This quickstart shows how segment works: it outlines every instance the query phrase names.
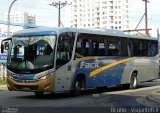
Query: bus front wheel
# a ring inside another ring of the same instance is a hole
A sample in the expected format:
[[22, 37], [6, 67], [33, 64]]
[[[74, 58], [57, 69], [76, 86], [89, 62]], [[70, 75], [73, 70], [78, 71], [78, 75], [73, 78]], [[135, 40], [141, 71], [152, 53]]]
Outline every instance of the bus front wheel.
[[79, 96], [81, 93], [81, 89], [84, 89], [85, 87], [85, 79], [79, 78], [77, 78], [74, 84], [74, 87], [72, 91], [71, 92], [72, 96]]
[[37, 97], [39, 97], [43, 96], [44, 92], [34, 92]]

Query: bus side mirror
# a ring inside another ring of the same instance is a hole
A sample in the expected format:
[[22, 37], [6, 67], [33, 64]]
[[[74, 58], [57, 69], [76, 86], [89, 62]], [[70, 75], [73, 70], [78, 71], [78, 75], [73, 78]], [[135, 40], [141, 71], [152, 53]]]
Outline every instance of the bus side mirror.
[[4, 49], [7, 50], [9, 49], [9, 42], [4, 42]]
[[4, 46], [5, 45], [1, 44], [1, 53], [4, 53]]
[[[4, 49], [7, 50], [9, 49], [9, 44], [11, 40], [12, 42], [12, 38], [9, 38], [5, 39], [1, 41], [1, 53], [4, 53]], [[4, 41], [4, 45], [3, 43]], [[6, 41], [6, 42], [5, 43], [5, 41]]]

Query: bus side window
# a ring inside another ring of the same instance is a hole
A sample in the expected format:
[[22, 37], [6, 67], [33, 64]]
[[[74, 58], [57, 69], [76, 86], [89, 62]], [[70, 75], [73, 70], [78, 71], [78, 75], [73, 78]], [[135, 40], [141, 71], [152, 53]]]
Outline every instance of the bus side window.
[[129, 39], [128, 42], [128, 48], [127, 46], [128, 50], [128, 55], [130, 56], [134, 56], [134, 52], [133, 43], [133, 39]]
[[141, 44], [139, 40], [138, 39], [134, 39], [133, 43], [134, 55], [135, 56], [141, 56]]
[[74, 37], [72, 33], [68, 34], [70, 33], [64, 33], [60, 35], [59, 38], [57, 46], [56, 64], [57, 68], [58, 68], [70, 61], [71, 59], [73, 47], [74, 43], [73, 45], [74, 41]]
[[123, 37], [122, 39], [121, 37], [121, 43], [122, 51], [121, 49], [122, 55], [123, 56], [131, 56], [131, 51], [130, 53], [129, 48], [128, 39]]
[[92, 44], [92, 40], [88, 39], [88, 35], [84, 34], [80, 34], [82, 35], [79, 35], [77, 40], [76, 45], [75, 58], [80, 58], [86, 56], [88, 56], [92, 54], [91, 49], [93, 48], [90, 48]]
[[84, 39], [80, 36], [79, 36], [76, 43], [75, 57], [75, 58], [79, 58], [84, 57], [85, 51], [85, 44]]
[[119, 39], [116, 39], [112, 37], [112, 39], [111, 37], [108, 41], [109, 50], [108, 51], [109, 56], [117, 56], [121, 55], [121, 43]]
[[148, 56], [148, 54], [149, 46], [148, 48], [149, 41], [145, 40], [143, 41], [142, 42], [142, 56]]
[[151, 41], [150, 44], [150, 49], [149, 56], [154, 56], [158, 54], [158, 43], [154, 41]]
[[93, 35], [87, 34], [82, 34], [78, 37], [77, 41], [76, 52], [75, 51], [76, 57], [76, 58], [80, 58], [86, 56], [105, 56], [105, 52], [106, 54], [105, 50], [104, 37], [103, 39], [101, 35], [95, 35], [91, 34]]
[[[105, 47], [104, 38], [100, 38], [96, 37], [100, 40], [97, 40], [93, 43], [94, 47], [94, 56], [105, 56]], [[100, 36], [99, 35], [99, 37], [100, 37]]]

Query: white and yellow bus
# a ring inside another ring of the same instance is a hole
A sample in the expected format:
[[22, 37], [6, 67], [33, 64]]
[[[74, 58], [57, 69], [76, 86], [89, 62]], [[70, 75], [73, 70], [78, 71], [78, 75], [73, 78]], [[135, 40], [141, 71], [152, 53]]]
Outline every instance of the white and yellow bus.
[[153, 80], [158, 78], [159, 68], [158, 61], [158, 42], [157, 38], [155, 38], [144, 36], [138, 36], [130, 35], [126, 34], [121, 31], [102, 29], [88, 29], [66, 28], [37, 28], [39, 29], [23, 30], [18, 32], [13, 35], [9, 47], [7, 61], [7, 86], [10, 91], [24, 91], [35, 92], [36, 95], [41, 95], [45, 92], [51, 92], [55, 93], [60, 92], [70, 92], [74, 95], [79, 95], [81, 90], [86, 89], [102, 87], [106, 86], [125, 85], [131, 88], [136, 88], [138, 83]]

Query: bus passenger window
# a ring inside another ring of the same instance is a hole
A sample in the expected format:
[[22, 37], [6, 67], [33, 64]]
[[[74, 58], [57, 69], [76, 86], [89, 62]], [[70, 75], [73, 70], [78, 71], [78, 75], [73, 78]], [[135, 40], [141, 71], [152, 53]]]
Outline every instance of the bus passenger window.
[[149, 51], [148, 44], [149, 42], [145, 40], [142, 42], [142, 56], [148, 56], [148, 49]]
[[121, 46], [119, 42], [119, 40], [115, 40], [113, 39], [108, 41], [109, 45], [108, 43], [109, 47], [108, 50], [109, 48], [108, 52], [109, 56], [117, 56], [121, 55]]
[[156, 41], [154, 42], [153, 40], [150, 44], [150, 53], [149, 51], [150, 56], [154, 56], [158, 54], [158, 48], [157, 50], [158, 46], [157, 48], [158, 45]]
[[[90, 45], [88, 41], [90, 40], [83, 38], [83, 36], [79, 36], [81, 37], [78, 37], [76, 45], [75, 57], [78, 58], [85, 57], [83, 56], [88, 56], [89, 54], [89, 52], [90, 48], [89, 47], [91, 44]], [[84, 37], [85, 37], [85, 36], [84, 35]]]
[[64, 33], [60, 35], [58, 42], [57, 48], [56, 63], [57, 68], [58, 68], [65, 64], [71, 60], [73, 47], [74, 43], [73, 45], [74, 41], [73, 34], [71, 33]]
[[135, 39], [133, 43], [134, 55], [135, 56], [141, 56], [141, 46], [140, 41]]
[[105, 56], [105, 47], [104, 42], [96, 42], [94, 45], [94, 55], [97, 56]]
[[79, 39], [77, 41], [76, 47], [75, 56], [76, 58], [80, 58], [84, 56], [84, 50], [82, 48], [82, 41], [83, 40]]
[[99, 51], [99, 43], [96, 43], [94, 46], [94, 55], [97, 56], [100, 54]]

